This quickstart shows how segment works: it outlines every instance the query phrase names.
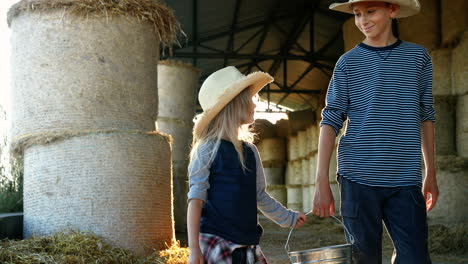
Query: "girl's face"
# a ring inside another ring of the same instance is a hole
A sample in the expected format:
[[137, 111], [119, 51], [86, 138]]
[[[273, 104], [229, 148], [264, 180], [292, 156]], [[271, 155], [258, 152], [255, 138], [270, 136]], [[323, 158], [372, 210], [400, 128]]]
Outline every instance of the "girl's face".
[[359, 2], [352, 5], [353, 12], [355, 16], [355, 23], [359, 30], [365, 35], [367, 39], [378, 39], [386, 34], [391, 34], [392, 30], [391, 27], [392, 23], [392, 19], [396, 17], [399, 8], [398, 5], [385, 3], [386, 2], [369, 1], [371, 2]]
[[245, 115], [245, 119], [243, 122], [243, 124], [250, 124], [254, 122], [255, 121], [254, 116], [256, 107], [259, 100], [259, 97], [257, 93], [256, 95], [252, 97], [252, 99], [249, 104], [246, 110]]

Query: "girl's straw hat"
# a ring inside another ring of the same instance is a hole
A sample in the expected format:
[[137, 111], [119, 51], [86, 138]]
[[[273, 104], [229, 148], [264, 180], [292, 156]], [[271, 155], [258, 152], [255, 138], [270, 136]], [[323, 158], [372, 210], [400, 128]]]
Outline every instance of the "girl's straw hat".
[[391, 3], [399, 5], [400, 9], [396, 17], [399, 18], [411, 16], [419, 13], [421, 7], [418, 0], [350, 0], [345, 3], [335, 3], [331, 4], [329, 8], [333, 10], [347, 13], [354, 14], [351, 8], [353, 4], [360, 2], [369, 2], [374, 1]]
[[246, 76], [240, 72], [236, 67], [229, 66], [213, 73], [205, 80], [200, 89], [198, 98], [203, 111], [200, 117], [196, 120], [194, 128], [194, 134], [198, 136], [200, 135], [202, 131], [225, 106], [246, 88], [249, 87], [250, 91], [253, 96], [266, 85], [272, 82], [273, 78], [268, 73], [260, 72], [255, 72]]

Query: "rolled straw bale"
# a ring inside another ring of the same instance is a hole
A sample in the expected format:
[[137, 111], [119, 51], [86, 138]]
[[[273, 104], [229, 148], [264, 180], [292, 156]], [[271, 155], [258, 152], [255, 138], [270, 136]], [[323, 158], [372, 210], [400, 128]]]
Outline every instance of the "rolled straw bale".
[[308, 212], [311, 211], [312, 205], [312, 199], [311, 186], [310, 184], [306, 184], [302, 185], [302, 191], [303, 207], [302, 211], [304, 212]]
[[297, 144], [298, 144], [299, 158], [305, 158], [307, 154], [307, 134], [306, 130], [302, 130], [298, 132], [298, 136], [297, 137], [298, 139]]
[[417, 15], [399, 19], [399, 27], [400, 38], [406, 41], [419, 44], [429, 50], [433, 50], [439, 46], [441, 33], [439, 23], [440, 19], [439, 0], [420, 0], [421, 4], [421, 11]]
[[287, 197], [286, 186], [284, 185], [267, 185], [267, 191], [272, 197], [283, 205], [286, 206], [287, 204]]
[[311, 146], [312, 143], [310, 142], [313, 140], [310, 135], [311, 135], [312, 132], [310, 131], [314, 128], [313, 127], [311, 124], [305, 131], [306, 133], [305, 138], [306, 136], [305, 152], [305, 156], [309, 156], [312, 151]]
[[298, 111], [288, 113], [288, 117], [289, 121], [291, 134], [297, 134], [299, 131], [304, 130], [309, 126], [315, 123], [315, 111], [310, 109], [306, 110]]
[[303, 194], [303, 190], [302, 185], [298, 184], [294, 185], [286, 185], [287, 193], [287, 208], [292, 209], [290, 210], [302, 211], [303, 209], [303, 200], [302, 196]]
[[253, 127], [255, 133], [256, 133], [259, 140], [263, 140], [261, 139], [276, 137], [276, 132], [275, 125], [265, 119], [257, 119], [254, 124]]
[[467, 14], [468, 6], [468, 1], [464, 0], [441, 0], [440, 3], [441, 7], [442, 45], [445, 46], [451, 46], [455, 44], [462, 33], [462, 32], [468, 29], [468, 18]]
[[431, 52], [432, 63], [433, 65], [433, 95], [452, 95], [452, 73], [451, 69], [452, 59], [452, 49], [439, 49]]
[[276, 137], [274, 138], [266, 138], [261, 140], [257, 145], [262, 161], [279, 161], [279, 163], [284, 163], [282, 164], [283, 166], [286, 158], [286, 142], [285, 138], [280, 138]]
[[264, 168], [264, 172], [266, 180], [267, 185], [281, 185], [285, 183], [285, 167], [283, 166], [279, 167], [268, 167]]
[[456, 145], [457, 151], [459, 156], [466, 158], [468, 157], [468, 94], [457, 97], [458, 99], [456, 113]]
[[320, 129], [318, 125], [312, 125], [308, 131], [309, 145], [308, 143], [309, 153], [312, 153], [316, 151], [317, 151], [318, 147], [319, 132], [319, 128]]
[[277, 135], [279, 137], [283, 138], [287, 138], [290, 134], [290, 129], [289, 120], [285, 119], [280, 119], [282, 120], [278, 120], [275, 124]]
[[354, 17], [350, 18], [344, 22], [343, 27], [343, 33], [344, 45], [345, 53], [353, 48], [358, 44], [363, 41], [365, 37], [362, 33], [356, 26]]
[[199, 70], [191, 65], [177, 61], [171, 60], [165, 60], [158, 63], [158, 84], [159, 110], [158, 119], [161, 117], [172, 119], [180, 119], [184, 121], [192, 121], [194, 117], [197, 98], [197, 93], [199, 74]]
[[455, 129], [455, 119], [456, 97], [452, 96], [434, 96], [434, 105], [437, 116], [437, 122], [435, 122], [436, 140], [435, 139], [436, 149], [436, 153], [440, 155], [452, 155], [456, 154], [455, 140], [456, 136]]
[[[461, 40], [459, 44], [453, 49], [452, 56], [452, 68], [451, 66], [452, 74], [452, 79], [453, 89], [455, 94], [462, 95], [468, 94], [468, 31], [465, 31], [463, 35], [461, 36]], [[465, 17], [468, 17], [466, 14]]]
[[24, 155], [24, 237], [48, 235], [69, 228], [92, 232], [109, 240], [113, 245], [127, 249], [139, 254], [151, 253], [153, 248], [160, 249], [166, 244], [171, 244], [174, 238], [172, 203], [171, 151], [168, 137], [158, 134], [131, 133], [125, 131], [109, 133], [92, 133], [60, 140], [44, 145], [35, 145], [26, 149]]
[[[11, 63], [12, 75], [12, 138], [38, 132], [79, 130], [130, 129], [149, 131], [154, 130], [154, 122], [157, 116], [158, 103], [157, 88], [157, 61], [159, 57], [159, 39], [153, 32], [154, 25], [148, 22], [143, 22], [134, 17], [115, 16], [86, 19], [76, 16], [66, 16], [67, 9], [53, 9], [41, 12], [37, 9], [20, 12], [11, 22], [12, 33], [11, 37], [12, 49]], [[55, 1], [41, 1], [51, 3]]]
[[[440, 195], [438, 198], [436, 207], [428, 213], [428, 217], [431, 221], [435, 221], [450, 225], [455, 225], [460, 223], [465, 224], [468, 222], [468, 211], [466, 205], [466, 198], [468, 194], [466, 187], [468, 184], [468, 160], [453, 156], [437, 156], [437, 164], [439, 168], [437, 171], [437, 178]], [[460, 162], [464, 164], [464, 166], [459, 166]], [[445, 167], [448, 169], [442, 169], [439, 167]]]
[[291, 161], [297, 160], [299, 157], [298, 136], [290, 136], [288, 139], [288, 160]]
[[316, 173], [317, 165], [317, 155], [316, 153], [312, 155], [311, 155], [309, 159], [309, 174], [311, 175], [310, 178], [310, 182], [311, 184], [315, 184]]
[[312, 182], [312, 176], [310, 173], [310, 169], [309, 160], [308, 158], [306, 159], [302, 159], [301, 162], [302, 176], [303, 178], [302, 183], [305, 184], [311, 184]]
[[286, 184], [302, 184], [302, 169], [301, 167], [302, 165], [300, 160], [298, 160], [294, 161], [288, 162], [288, 166], [286, 176], [286, 180], [285, 178]]

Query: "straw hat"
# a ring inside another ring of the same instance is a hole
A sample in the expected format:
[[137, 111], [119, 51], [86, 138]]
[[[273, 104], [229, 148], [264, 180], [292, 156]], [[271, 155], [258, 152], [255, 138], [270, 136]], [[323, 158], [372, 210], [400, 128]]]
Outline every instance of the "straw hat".
[[253, 96], [266, 85], [272, 82], [273, 78], [268, 73], [260, 72], [255, 72], [246, 76], [240, 72], [236, 67], [228, 66], [213, 73], [205, 80], [200, 89], [198, 98], [203, 111], [200, 117], [196, 120], [194, 128], [194, 135], [200, 135], [203, 130], [216, 116], [225, 106], [246, 88], [250, 86], [250, 91]]
[[418, 0], [350, 0], [345, 3], [335, 3], [331, 4], [329, 8], [333, 10], [347, 13], [354, 14], [351, 8], [352, 4], [360, 2], [367, 2], [374, 1], [391, 3], [399, 5], [400, 9], [396, 17], [399, 18], [411, 16], [419, 13], [421, 7]]

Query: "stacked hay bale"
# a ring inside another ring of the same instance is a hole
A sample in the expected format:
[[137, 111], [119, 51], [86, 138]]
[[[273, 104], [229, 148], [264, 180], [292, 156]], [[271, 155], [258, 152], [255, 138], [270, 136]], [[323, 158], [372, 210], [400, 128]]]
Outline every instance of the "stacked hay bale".
[[171, 60], [159, 61], [158, 68], [158, 84], [159, 112], [156, 126], [158, 130], [171, 135], [173, 139], [172, 154], [173, 185], [174, 191], [174, 207], [175, 229], [179, 232], [186, 232], [186, 227], [187, 199], [185, 194], [188, 192], [188, 180], [187, 171], [189, 160], [189, 155], [192, 136], [193, 120], [195, 113], [197, 88], [198, 86], [199, 70], [193, 67], [189, 64]]
[[276, 125], [264, 119], [259, 119], [255, 121], [254, 128], [254, 132], [256, 133], [258, 138], [256, 143], [262, 160], [267, 186], [267, 192], [274, 198], [282, 204], [286, 206], [286, 192], [285, 181], [286, 159], [286, 141], [284, 137], [278, 135]]
[[24, 236], [45, 235], [69, 228], [92, 232], [109, 240], [114, 245], [142, 254], [172, 243], [174, 239], [172, 208], [172, 191], [170, 138], [153, 131], [158, 106], [156, 65], [159, 58], [159, 44], [168, 45], [174, 42], [177, 23], [171, 11], [161, 4], [149, 0], [105, 1], [73, 0], [62, 1], [24, 0], [10, 8], [8, 20], [12, 31], [12, 136], [13, 146], [16, 151], [24, 151]]
[[286, 176], [287, 203], [287, 207], [293, 210], [297, 210], [302, 211], [303, 204], [302, 193], [302, 186], [303, 182], [302, 171], [302, 164], [300, 159], [299, 148], [299, 139], [298, 135], [290, 135], [288, 139], [288, 158]]
[[468, 27], [468, 17], [466, 14], [466, 10], [468, 10], [468, 1], [464, 0], [440, 0], [441, 10], [441, 18], [442, 34], [441, 38], [443, 47], [454, 46], [458, 42], [464, 31], [466, 31]]

